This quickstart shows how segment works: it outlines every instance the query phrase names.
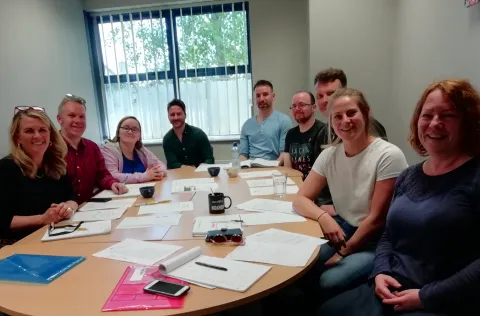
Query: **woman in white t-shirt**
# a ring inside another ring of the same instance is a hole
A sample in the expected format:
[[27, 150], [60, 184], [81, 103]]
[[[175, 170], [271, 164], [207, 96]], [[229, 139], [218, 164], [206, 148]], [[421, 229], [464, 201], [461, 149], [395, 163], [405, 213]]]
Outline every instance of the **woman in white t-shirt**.
[[[313, 290], [320, 290], [322, 299], [335, 295], [366, 281], [372, 270], [375, 253], [375, 244], [384, 229], [386, 216], [393, 192], [397, 176], [408, 166], [403, 152], [396, 146], [373, 135], [370, 127], [371, 119], [369, 106], [361, 91], [349, 88], [341, 88], [333, 94], [328, 106], [330, 127], [334, 130], [335, 140], [330, 135], [330, 145], [320, 154], [300, 190], [293, 206], [297, 213], [317, 221], [329, 243], [321, 246], [319, 257], [315, 267], [307, 274], [307, 278], [315, 283]], [[329, 210], [327, 205], [319, 207], [313, 202], [328, 182], [335, 211]]]

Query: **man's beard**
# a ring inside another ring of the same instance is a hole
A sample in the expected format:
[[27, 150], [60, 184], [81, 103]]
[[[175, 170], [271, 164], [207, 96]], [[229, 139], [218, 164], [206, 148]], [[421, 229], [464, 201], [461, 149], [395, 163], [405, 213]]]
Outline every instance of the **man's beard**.
[[303, 116], [302, 118], [296, 119], [295, 119], [298, 124], [303, 124], [307, 122], [313, 115], [312, 113], [311, 115], [307, 117], [308, 116]]

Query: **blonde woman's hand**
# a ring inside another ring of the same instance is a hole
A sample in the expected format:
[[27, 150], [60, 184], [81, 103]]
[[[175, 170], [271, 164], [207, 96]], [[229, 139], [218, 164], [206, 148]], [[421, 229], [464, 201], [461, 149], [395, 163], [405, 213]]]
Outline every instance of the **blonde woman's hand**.
[[344, 232], [337, 222], [329, 215], [325, 214], [325, 215], [321, 216], [318, 221], [320, 225], [324, 235], [332, 244], [335, 248], [340, 249], [343, 245], [345, 248], [346, 240], [346, 236]]

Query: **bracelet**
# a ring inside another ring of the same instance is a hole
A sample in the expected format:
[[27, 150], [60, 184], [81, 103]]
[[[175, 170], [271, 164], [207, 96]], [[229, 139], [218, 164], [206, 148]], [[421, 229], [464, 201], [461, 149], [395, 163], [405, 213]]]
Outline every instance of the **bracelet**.
[[340, 257], [345, 258], [346, 256], [347, 255], [343, 255], [340, 251], [341, 250], [336, 249], [336, 252]]
[[321, 217], [327, 213], [325, 210], [322, 214], [317, 217], [316, 221], [318, 222], [318, 221]]

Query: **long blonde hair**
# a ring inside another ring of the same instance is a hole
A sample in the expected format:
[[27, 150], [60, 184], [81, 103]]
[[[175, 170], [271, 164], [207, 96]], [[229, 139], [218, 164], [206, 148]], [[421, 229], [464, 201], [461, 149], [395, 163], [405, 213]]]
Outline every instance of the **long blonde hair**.
[[62, 137], [45, 112], [32, 109], [16, 113], [13, 118], [10, 129], [10, 149], [11, 155], [14, 161], [20, 168], [23, 174], [28, 177], [34, 179], [37, 173], [37, 167], [32, 160], [16, 142], [19, 132], [21, 118], [26, 116], [27, 117], [38, 119], [44, 123], [49, 127], [50, 135], [50, 145], [44, 154], [43, 161], [43, 167], [46, 175], [51, 178], [58, 180], [62, 176], [66, 174], [66, 162], [64, 158], [67, 152], [67, 147]]
[[353, 88], [349, 88], [345, 87], [337, 90], [333, 93], [328, 104], [327, 110], [329, 114], [328, 121], [328, 146], [335, 146], [341, 143], [342, 141], [339, 137], [335, 135], [331, 124], [332, 116], [331, 110], [334, 102], [341, 97], [349, 97], [355, 100], [357, 105], [359, 109], [362, 114], [365, 124], [365, 131], [366, 135], [377, 136], [375, 132], [372, 127], [372, 120], [370, 116], [370, 107], [365, 97], [362, 92], [358, 90]]

